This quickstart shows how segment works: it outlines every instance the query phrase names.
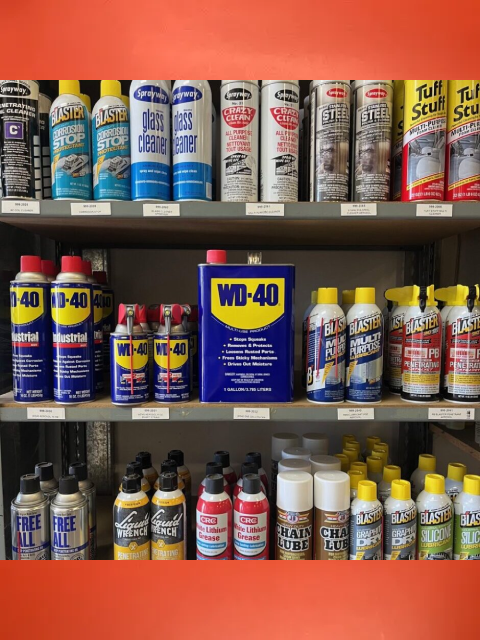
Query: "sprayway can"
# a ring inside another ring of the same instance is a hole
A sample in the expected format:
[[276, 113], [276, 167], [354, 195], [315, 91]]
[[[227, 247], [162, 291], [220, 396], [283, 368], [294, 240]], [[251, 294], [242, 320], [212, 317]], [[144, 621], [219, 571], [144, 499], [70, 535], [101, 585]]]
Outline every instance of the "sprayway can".
[[259, 476], [255, 474], [246, 474], [243, 478], [243, 486], [236, 499], [233, 514], [233, 534], [234, 560], [269, 560], [269, 533], [270, 511], [268, 500], [261, 488], [261, 481]]
[[222, 473], [225, 480], [230, 488], [230, 493], [232, 492], [237, 482], [238, 478], [236, 473], [233, 468], [230, 464], [230, 455], [228, 451], [218, 451], [214, 453], [214, 462], [222, 464]]
[[336, 471], [315, 472], [314, 480], [315, 528], [315, 560], [348, 560], [349, 550], [350, 491], [350, 478], [345, 472]]
[[161, 323], [158, 331], [154, 337], [154, 397], [156, 402], [165, 403], [190, 401], [191, 387], [190, 378], [191, 374], [190, 355], [190, 334], [186, 329], [187, 315], [179, 304], [161, 305]]
[[42, 176], [38, 110], [39, 92], [39, 83], [34, 80], [0, 80], [0, 181], [1, 185], [0, 196], [6, 198], [15, 198], [42, 199]]
[[417, 560], [451, 560], [453, 543], [453, 504], [445, 492], [445, 481], [443, 476], [436, 474], [427, 474], [425, 478], [425, 488], [418, 497], [416, 503], [418, 513]]
[[123, 477], [122, 488], [115, 501], [113, 513], [114, 560], [150, 560], [150, 504], [147, 496], [141, 489], [141, 479], [139, 475], [135, 474]]
[[146, 451], [142, 451], [136, 454], [136, 460], [141, 463], [142, 473], [152, 487], [154, 486], [157, 480], [159, 475], [156, 469], [152, 464], [152, 457], [150, 452]]
[[37, 475], [28, 474], [20, 477], [20, 491], [11, 504], [12, 554], [12, 560], [50, 560], [50, 531], [49, 502], [40, 488], [40, 481]]
[[101, 80], [101, 97], [94, 107], [92, 113], [92, 151], [93, 173], [93, 192], [95, 200], [131, 200], [130, 158], [130, 141], [129, 112], [121, 98], [121, 86], [118, 80]]
[[94, 355], [95, 377], [95, 390], [100, 393], [104, 390], [103, 361], [103, 294], [101, 286], [93, 276], [91, 262], [88, 260], [82, 260], [83, 271], [87, 278], [88, 282], [92, 285], [93, 305], [94, 327]]
[[403, 151], [402, 168], [402, 201], [443, 200], [444, 195], [445, 148], [446, 126], [446, 80], [405, 80], [405, 87]]
[[80, 84], [78, 80], [59, 80], [59, 97], [53, 102], [50, 112], [50, 136], [52, 191], [53, 199], [92, 200], [92, 170], [90, 146], [90, 117], [86, 106], [80, 97]]
[[75, 476], [78, 482], [79, 490], [87, 500], [88, 514], [89, 540], [89, 560], [95, 560], [96, 556], [97, 542], [96, 519], [96, 489], [95, 485], [88, 477], [87, 464], [82, 462], [71, 463], [69, 470], [69, 474]]
[[391, 484], [391, 494], [386, 500], [384, 506], [384, 560], [415, 560], [416, 549], [417, 511], [415, 503], [411, 498], [410, 482], [399, 479], [394, 479]]
[[172, 124], [173, 134], [172, 145], [173, 167], [173, 200], [178, 201], [193, 200], [212, 201], [212, 96], [210, 86], [207, 80], [178, 80], [174, 83], [172, 98]]
[[60, 477], [59, 486], [59, 491], [50, 506], [51, 554], [51, 560], [89, 560], [89, 525], [87, 500], [79, 490], [78, 480], [72, 475]]
[[276, 531], [275, 560], [311, 560], [313, 553], [313, 479], [311, 474], [304, 472], [291, 471], [279, 473], [277, 477], [276, 520]]
[[83, 272], [82, 258], [75, 256], [62, 256], [62, 270], [51, 286], [53, 341], [53, 368], [54, 400], [59, 403], [67, 404], [92, 401], [95, 396], [93, 301], [92, 287]]
[[258, 163], [259, 141], [259, 99], [258, 80], [221, 80], [221, 157], [222, 161], [221, 174], [221, 200], [225, 202], [258, 202]]
[[39, 128], [41, 155], [42, 175], [42, 199], [52, 199], [51, 167], [49, 129], [49, 115], [52, 103], [49, 97], [41, 93], [39, 95]]
[[151, 560], [187, 560], [186, 538], [187, 534], [186, 529], [187, 525], [185, 496], [178, 487], [177, 474], [170, 472], [162, 472], [159, 477], [160, 485], [152, 500], [151, 507]]
[[480, 560], [480, 476], [476, 475], [466, 475], [464, 478], [464, 484], [462, 492], [454, 499], [454, 508], [455, 512], [454, 519], [454, 560]]
[[311, 85], [310, 94], [310, 101], [312, 117], [310, 123], [310, 201], [347, 201], [349, 189], [349, 149], [350, 127], [350, 85], [348, 80], [314, 80]]
[[191, 518], [191, 507], [192, 485], [191, 473], [184, 463], [184, 453], [180, 450], [171, 450], [168, 454], [168, 458], [174, 461], [177, 465], [177, 471], [179, 479], [183, 481], [184, 485], [184, 491], [186, 502], [186, 507], [187, 519]]
[[114, 293], [107, 283], [107, 275], [105, 271], [93, 271], [93, 276], [102, 287], [102, 321], [103, 343], [103, 353], [104, 371], [110, 372], [110, 333], [114, 330], [115, 324], [114, 299]]
[[42, 462], [35, 465], [35, 476], [39, 476], [40, 486], [41, 490], [49, 500], [49, 502], [52, 502], [58, 492], [59, 482], [54, 476], [53, 464], [50, 462]]
[[137, 304], [120, 304], [118, 316], [119, 322], [114, 332], [110, 336], [110, 351], [111, 359], [110, 378], [112, 403], [119, 405], [137, 405], [148, 401], [150, 392], [149, 379], [148, 352], [148, 340], [139, 323], [139, 309]]
[[51, 355], [52, 351], [50, 309], [50, 285], [48, 279], [42, 272], [40, 258], [36, 256], [21, 256], [20, 271], [10, 285], [11, 329], [13, 376], [13, 395], [16, 402], [29, 403], [53, 400]]
[[198, 499], [196, 511], [196, 554], [197, 560], [232, 560], [232, 505], [231, 500], [224, 490], [224, 478], [220, 473], [206, 476], [205, 490]]
[[261, 99], [262, 106], [261, 113], [261, 154], [260, 177], [260, 201], [265, 202], [298, 202], [298, 164], [299, 142], [299, 100], [300, 92], [298, 80], [262, 80]]
[[383, 508], [380, 502], [377, 498], [377, 487], [375, 483], [369, 480], [362, 480], [358, 482], [357, 494], [357, 498], [354, 499], [351, 505], [350, 536], [350, 560], [382, 560], [382, 524]]
[[404, 80], [394, 80], [393, 107], [392, 142], [391, 165], [391, 186], [392, 200], [397, 201], [401, 199], [402, 183], [402, 169], [403, 147], [403, 125], [404, 97]]
[[353, 109], [352, 120], [353, 124], [352, 141], [351, 200], [359, 202], [386, 201], [390, 199], [390, 168], [393, 98], [393, 80], [356, 80], [353, 84]]

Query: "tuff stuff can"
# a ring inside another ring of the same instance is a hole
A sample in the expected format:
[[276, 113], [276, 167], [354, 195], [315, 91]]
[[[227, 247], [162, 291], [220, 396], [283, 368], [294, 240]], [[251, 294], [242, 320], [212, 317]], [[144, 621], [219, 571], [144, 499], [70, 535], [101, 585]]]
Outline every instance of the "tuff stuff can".
[[40, 258], [36, 256], [22, 256], [20, 270], [15, 279], [10, 284], [11, 328], [13, 376], [13, 393], [15, 401], [27, 403], [48, 401], [53, 399], [52, 374], [52, 351], [50, 305], [50, 285], [48, 279], [42, 272]]
[[221, 173], [221, 200], [225, 202], [258, 202], [258, 163], [259, 141], [259, 99], [258, 80], [221, 80], [221, 158], [222, 162]]
[[410, 482], [399, 479], [394, 479], [391, 485], [391, 495], [386, 500], [384, 506], [384, 560], [415, 560], [416, 548], [417, 510], [414, 502], [410, 496]]
[[351, 505], [350, 536], [350, 560], [382, 560], [382, 524], [383, 508], [380, 502], [377, 498], [377, 488], [374, 482], [367, 480], [358, 481], [357, 496], [353, 501]]
[[232, 505], [231, 500], [224, 490], [224, 480], [221, 474], [208, 475], [205, 482], [205, 490], [198, 499], [196, 511], [196, 554], [197, 560], [232, 560]]
[[94, 326], [94, 355], [95, 377], [95, 390], [101, 393], [104, 389], [104, 375], [103, 371], [104, 367], [103, 341], [103, 294], [101, 286], [93, 276], [91, 262], [87, 260], [82, 260], [83, 269], [88, 281], [92, 286]]
[[49, 131], [49, 115], [52, 103], [49, 97], [40, 93], [39, 96], [39, 128], [41, 155], [42, 175], [42, 199], [52, 199], [51, 165]]
[[59, 485], [59, 491], [50, 506], [51, 552], [51, 560], [89, 560], [89, 527], [87, 499], [80, 493], [77, 479], [73, 476], [68, 475], [60, 478]]
[[260, 200], [264, 202], [298, 202], [298, 165], [299, 143], [299, 108], [300, 92], [298, 80], [262, 80], [261, 99], [261, 153], [260, 176]]
[[150, 560], [150, 504], [147, 496], [141, 489], [141, 477], [136, 474], [123, 477], [122, 488], [115, 501], [113, 513], [114, 560]]
[[401, 199], [402, 185], [402, 169], [403, 147], [404, 87], [404, 80], [394, 80], [393, 107], [392, 145], [391, 162], [391, 186], [392, 200], [396, 201]]
[[151, 507], [151, 560], [187, 560], [187, 555], [186, 541], [187, 531], [186, 503], [184, 494], [179, 490], [177, 480], [177, 473], [166, 472], [159, 475], [160, 485], [152, 500]]
[[315, 560], [348, 560], [349, 550], [350, 495], [350, 480], [348, 475], [341, 471], [334, 470], [314, 473], [314, 482], [315, 526]]
[[6, 198], [13, 198], [42, 199], [42, 175], [39, 124], [39, 83], [34, 80], [0, 80], [0, 196]]
[[267, 497], [262, 491], [260, 477], [255, 474], [246, 474], [243, 478], [243, 486], [235, 501], [233, 516], [233, 532], [234, 560], [269, 560], [269, 535], [270, 509]]
[[464, 478], [464, 484], [462, 492], [454, 499], [454, 545], [453, 556], [454, 560], [476, 560], [480, 559], [480, 477], [477, 475], [466, 475]]
[[278, 473], [277, 482], [275, 548], [275, 560], [312, 560], [314, 539], [313, 534], [313, 479], [311, 474], [304, 472], [291, 471]]
[[173, 200], [178, 201], [193, 200], [212, 201], [212, 96], [210, 86], [207, 80], [177, 80], [174, 85], [172, 96], [172, 127], [173, 133], [172, 146], [173, 168]]
[[154, 398], [156, 402], [168, 403], [189, 401], [191, 396], [190, 334], [186, 329], [187, 316], [181, 306], [175, 305], [161, 305], [161, 323], [158, 331], [154, 337]]
[[95, 485], [88, 477], [87, 467], [86, 463], [81, 462], [77, 462], [70, 465], [69, 470], [69, 474], [74, 476], [78, 482], [79, 490], [87, 501], [88, 513], [89, 543], [89, 559], [94, 561], [96, 557], [97, 541], [96, 518], [96, 489]]
[[49, 501], [41, 490], [38, 476], [30, 474], [20, 477], [20, 491], [11, 504], [12, 554], [12, 560], [50, 560], [50, 530]]
[[405, 80], [405, 87], [403, 151], [402, 170], [402, 201], [444, 200], [445, 147], [446, 125], [446, 80]]

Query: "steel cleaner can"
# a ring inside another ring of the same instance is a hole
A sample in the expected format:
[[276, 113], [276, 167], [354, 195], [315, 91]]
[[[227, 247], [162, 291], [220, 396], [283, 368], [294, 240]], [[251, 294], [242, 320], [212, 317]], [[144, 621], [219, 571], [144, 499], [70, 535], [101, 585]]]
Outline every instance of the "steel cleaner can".
[[80, 493], [78, 481], [74, 476], [68, 475], [60, 478], [59, 485], [59, 491], [50, 506], [51, 554], [51, 560], [89, 560], [89, 527], [87, 499]]
[[38, 476], [31, 474], [20, 476], [20, 491], [11, 504], [12, 554], [12, 560], [50, 560], [50, 509], [48, 499], [41, 490]]
[[52, 199], [51, 165], [49, 130], [49, 115], [52, 103], [51, 98], [41, 93], [39, 95], [39, 128], [41, 155], [42, 175], [42, 199]]
[[161, 305], [161, 313], [159, 330], [154, 337], [154, 398], [156, 402], [165, 403], [185, 402], [190, 400], [191, 394], [190, 334], [186, 329], [187, 317], [181, 305]]

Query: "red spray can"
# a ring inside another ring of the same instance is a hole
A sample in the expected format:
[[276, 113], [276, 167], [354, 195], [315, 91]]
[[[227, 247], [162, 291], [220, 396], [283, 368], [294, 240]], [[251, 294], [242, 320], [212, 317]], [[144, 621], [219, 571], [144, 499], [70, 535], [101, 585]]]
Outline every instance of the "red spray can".
[[[199, 498], [205, 490], [206, 481], [206, 477], [210, 475], [218, 474], [222, 475], [222, 464], [218, 462], [209, 462], [206, 466], [206, 476], [203, 480], [199, 486], [198, 491], [197, 497]], [[231, 497], [232, 491], [230, 486], [224, 478], [224, 489], [228, 496]]]
[[237, 475], [233, 468], [230, 465], [230, 457], [229, 452], [225, 451], [218, 451], [214, 453], [214, 461], [222, 464], [223, 471], [223, 475], [225, 479], [230, 486], [232, 492], [237, 482]]
[[229, 496], [225, 493], [222, 474], [214, 474], [207, 476], [205, 483], [205, 490], [197, 501], [196, 518], [196, 554], [197, 560], [232, 560], [232, 504]]
[[[233, 491], [232, 496], [232, 502], [235, 506], [235, 501], [239, 494], [242, 490], [243, 486], [243, 477], [247, 474], [255, 474], [259, 475], [259, 471], [257, 463], [253, 462], [246, 462], [242, 464], [241, 471], [241, 475], [236, 484]], [[261, 483], [261, 491], [267, 496], [267, 491], [262, 481]]]
[[233, 537], [234, 547], [234, 560], [269, 560], [269, 532], [270, 510], [268, 500], [262, 490], [260, 477], [256, 474], [246, 474], [243, 478], [243, 487], [236, 500], [233, 517], [234, 523]]

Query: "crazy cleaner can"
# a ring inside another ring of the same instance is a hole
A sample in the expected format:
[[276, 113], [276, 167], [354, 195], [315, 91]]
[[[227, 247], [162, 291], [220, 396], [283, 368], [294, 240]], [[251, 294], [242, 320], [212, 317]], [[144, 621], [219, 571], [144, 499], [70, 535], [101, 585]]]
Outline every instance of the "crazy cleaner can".
[[141, 489], [141, 479], [138, 474], [125, 476], [122, 481], [122, 487], [115, 501], [113, 514], [114, 560], [150, 560], [150, 503], [147, 496]]
[[186, 329], [186, 325], [188, 316], [185, 309], [188, 305], [172, 305], [161, 305], [159, 330], [154, 337], [154, 398], [156, 402], [165, 403], [185, 402], [190, 400], [191, 394], [190, 335]]
[[89, 559], [94, 561], [96, 557], [97, 541], [96, 518], [96, 489], [95, 485], [88, 477], [87, 464], [83, 462], [76, 462], [69, 465], [69, 474], [73, 476], [77, 479], [80, 491], [87, 501], [88, 513], [89, 543]]
[[392, 143], [391, 162], [391, 197], [393, 201], [397, 201], [401, 199], [402, 183], [403, 136], [403, 122], [404, 100], [404, 80], [394, 80], [393, 105]]
[[93, 276], [101, 286], [102, 290], [102, 321], [103, 343], [103, 352], [104, 372], [110, 372], [110, 335], [113, 331], [115, 326], [114, 294], [113, 290], [109, 287], [107, 280], [107, 275], [105, 271], [93, 271]]
[[233, 534], [234, 560], [269, 560], [269, 541], [270, 507], [266, 496], [262, 489], [262, 484], [259, 476], [255, 474], [246, 474], [243, 478], [243, 485], [236, 499], [233, 514]]
[[176, 80], [173, 88], [172, 99], [172, 129], [173, 133], [172, 146], [173, 168], [173, 200], [178, 201], [186, 201], [191, 200], [212, 201], [212, 96], [210, 86], [207, 80]]
[[83, 271], [87, 278], [88, 282], [92, 285], [93, 303], [94, 327], [94, 353], [95, 375], [95, 391], [100, 392], [104, 391], [103, 358], [103, 296], [102, 287], [92, 275], [92, 266], [90, 260], [82, 260]]
[[21, 256], [20, 271], [10, 285], [11, 329], [13, 375], [13, 397], [16, 402], [27, 403], [48, 401], [53, 399], [52, 372], [52, 343], [50, 305], [50, 283], [42, 271], [40, 258], [36, 256]]
[[391, 484], [391, 494], [384, 503], [384, 560], [415, 560], [416, 552], [417, 512], [415, 503], [411, 498], [411, 488], [408, 480], [394, 479]]
[[31, 474], [20, 476], [20, 491], [11, 504], [12, 557], [13, 560], [50, 560], [50, 524], [49, 503], [48, 499], [41, 490], [38, 476]]
[[131, 145], [131, 178], [132, 200], [171, 200], [171, 160], [170, 92], [165, 80], [132, 80], [130, 87], [130, 123]]
[[151, 506], [151, 560], [187, 560], [187, 529], [186, 502], [184, 494], [178, 487], [177, 474], [172, 472], [162, 472], [159, 477], [159, 487], [152, 499]]
[[55, 478], [53, 464], [50, 462], [40, 462], [35, 465], [35, 475], [39, 477], [40, 484], [40, 488], [51, 503], [58, 493], [59, 481]]
[[230, 498], [224, 491], [224, 477], [220, 473], [206, 476], [205, 483], [205, 489], [198, 500], [196, 510], [196, 560], [232, 560], [232, 503]]
[[87, 108], [80, 96], [80, 84], [78, 80], [59, 80], [59, 97], [53, 102], [50, 112], [50, 136], [52, 191], [53, 199], [86, 200], [91, 200], [93, 195], [92, 184], [91, 144], [90, 135], [90, 116]]
[[400, 395], [402, 387], [402, 366], [403, 344], [403, 334], [404, 318], [405, 314], [408, 310], [408, 306], [404, 304], [400, 306], [397, 301], [402, 297], [401, 293], [403, 288], [397, 288], [395, 289], [390, 289], [385, 292], [385, 297], [389, 303], [396, 303], [395, 307], [392, 311], [389, 319], [388, 342], [387, 354], [388, 360], [387, 368], [388, 374], [388, 385], [391, 392]]
[[52, 198], [51, 163], [49, 132], [49, 115], [52, 103], [49, 97], [41, 93], [39, 95], [39, 130], [41, 155], [42, 177], [42, 198], [43, 200]]
[[79, 483], [75, 476], [71, 475], [61, 476], [59, 483], [59, 491], [50, 506], [51, 554], [51, 560], [89, 560], [89, 525], [87, 500], [79, 490]]
[[148, 401], [150, 391], [148, 353], [148, 339], [139, 322], [139, 308], [137, 304], [121, 304], [119, 308], [118, 321], [115, 332], [110, 335], [110, 379], [112, 403], [118, 405], [137, 405]]
[[121, 86], [119, 80], [101, 80], [101, 96], [95, 105], [92, 112], [92, 151], [93, 173], [93, 194], [95, 200], [131, 200], [130, 155], [130, 137], [129, 112], [121, 98]]

